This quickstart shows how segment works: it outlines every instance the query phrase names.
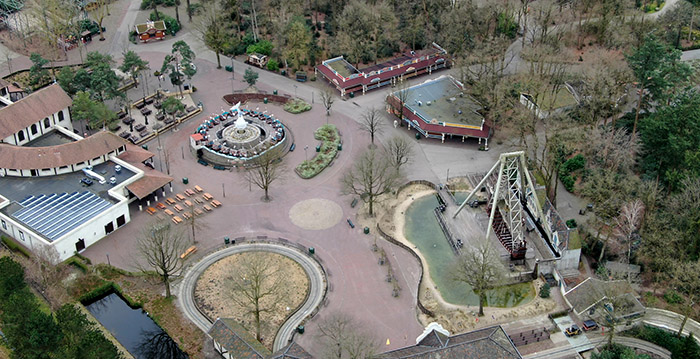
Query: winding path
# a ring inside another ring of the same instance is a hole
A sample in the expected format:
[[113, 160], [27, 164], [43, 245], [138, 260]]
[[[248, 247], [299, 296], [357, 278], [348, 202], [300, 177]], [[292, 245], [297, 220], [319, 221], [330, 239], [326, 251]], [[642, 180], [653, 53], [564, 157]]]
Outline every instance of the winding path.
[[325, 273], [318, 262], [296, 248], [274, 243], [243, 243], [228, 247], [210, 254], [206, 256], [190, 268], [184, 276], [182, 281], [179, 285], [179, 294], [178, 299], [181, 310], [185, 313], [186, 317], [198, 326], [205, 334], [211, 328], [212, 324], [208, 318], [197, 308], [194, 299], [194, 291], [198, 278], [209, 266], [221, 259], [234, 254], [253, 251], [263, 251], [283, 255], [299, 263], [309, 277], [309, 293], [304, 303], [285, 322], [278, 331], [273, 344], [273, 351], [277, 351], [289, 343], [294, 331], [299, 324], [320, 305], [325, 295], [327, 283]]

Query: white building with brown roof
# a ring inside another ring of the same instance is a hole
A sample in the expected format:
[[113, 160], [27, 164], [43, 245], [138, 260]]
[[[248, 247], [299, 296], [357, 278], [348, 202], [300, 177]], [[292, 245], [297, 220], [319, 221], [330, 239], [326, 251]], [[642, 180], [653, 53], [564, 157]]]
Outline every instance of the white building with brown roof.
[[51, 131], [58, 125], [72, 131], [69, 107], [73, 101], [58, 84], [53, 84], [29, 95], [16, 102], [8, 101], [10, 105], [0, 108], [0, 143], [6, 143], [14, 145], [23, 145]]
[[[19, 243], [34, 252], [47, 250], [56, 252], [58, 259], [62, 261], [83, 250], [123, 226], [130, 221], [130, 202], [142, 201], [149, 205], [151, 200], [157, 200], [158, 190], [165, 196], [165, 187], [173, 179], [145, 164], [150, 161], [154, 154], [132, 145], [110, 132], [102, 131], [85, 138], [73, 133], [68, 109], [72, 102], [59, 86], [52, 85], [0, 110], [0, 180], [0, 232], [13, 238]], [[42, 95], [50, 96], [44, 102]]]

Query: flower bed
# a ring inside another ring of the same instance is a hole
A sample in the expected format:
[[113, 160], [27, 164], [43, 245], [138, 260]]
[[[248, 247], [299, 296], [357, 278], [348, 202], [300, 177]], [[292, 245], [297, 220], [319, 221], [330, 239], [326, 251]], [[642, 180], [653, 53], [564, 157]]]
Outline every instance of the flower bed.
[[335, 125], [329, 124], [320, 127], [315, 132], [314, 137], [318, 140], [322, 141], [319, 152], [310, 160], [304, 161], [296, 167], [295, 172], [301, 177], [305, 179], [309, 179], [319, 174], [324, 169], [329, 166], [337, 154], [340, 141], [340, 135]]
[[312, 107], [311, 105], [307, 103], [300, 99], [293, 99], [289, 101], [284, 105], [284, 110], [291, 113], [296, 114], [307, 111], [309, 111]]

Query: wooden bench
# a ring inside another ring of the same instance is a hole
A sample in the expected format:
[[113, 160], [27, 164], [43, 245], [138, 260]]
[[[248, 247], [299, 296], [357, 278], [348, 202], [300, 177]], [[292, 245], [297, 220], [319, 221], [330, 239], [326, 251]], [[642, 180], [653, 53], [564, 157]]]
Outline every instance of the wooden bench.
[[212, 208], [207, 205], [204, 205], [203, 208], [206, 212], [207, 210], [207, 212], [212, 211]]
[[195, 195], [195, 191], [191, 189], [186, 189], [185, 192], [186, 195], [189, 196]]
[[178, 224], [182, 222], [183, 220], [178, 216], [174, 216], [172, 219], [172, 221], [176, 224]]
[[169, 209], [165, 209], [164, 211], [167, 215], [172, 216], [173, 216], [176, 214]]
[[201, 209], [197, 208], [196, 207], [194, 211], [195, 215], [202, 215], [203, 213]]
[[156, 207], [162, 210], [165, 210], [166, 208], [166, 207], [162, 202], [161, 204], [160, 202], [156, 204]]
[[179, 212], [183, 211], [183, 208], [178, 205], [176, 205], [175, 204], [174, 209]]
[[176, 201], [171, 198], [167, 198], [166, 200], [166, 204], [167, 202], [169, 205], [173, 205], [176, 204]]
[[204, 193], [203, 196], [203, 198], [207, 201], [212, 200], [213, 198], [213, 196], [208, 193]]
[[181, 259], [184, 259], [197, 251], [197, 247], [195, 246], [191, 246], [183, 253], [180, 256]]
[[153, 207], [149, 207], [148, 206], [147, 211], [150, 215], [153, 215], [157, 210]]
[[193, 205], [191, 201], [187, 200], [185, 200], [184, 203], [187, 207], [192, 207], [192, 205]]
[[183, 216], [185, 219], [189, 219], [192, 218], [192, 215], [186, 212], [185, 213], [184, 211]]
[[215, 200], [213, 200], [212, 202], [211, 200], [211, 205], [215, 208], [216, 208], [222, 205], [219, 201]]
[[196, 184], [194, 188], [196, 192], [203, 192], [203, 189], [197, 185]]
[[178, 201], [182, 201], [186, 199], [185, 198], [182, 194], [176, 194], [176, 199], [177, 197]]

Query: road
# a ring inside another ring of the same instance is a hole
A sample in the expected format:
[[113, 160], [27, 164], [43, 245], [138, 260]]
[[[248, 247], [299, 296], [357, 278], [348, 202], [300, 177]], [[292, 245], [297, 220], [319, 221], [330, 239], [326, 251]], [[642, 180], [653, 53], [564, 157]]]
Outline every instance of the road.
[[[615, 343], [627, 346], [636, 349], [640, 349], [658, 356], [665, 359], [671, 359], [671, 353], [666, 349], [659, 346], [639, 339], [621, 336], [616, 336], [612, 339]], [[551, 359], [580, 358], [577, 347], [566, 346], [564, 347], [559, 347], [530, 354], [522, 357], [526, 359]], [[602, 336], [592, 339], [589, 338], [590, 343], [594, 345], [594, 347], [598, 347], [606, 342], [607, 337]]]
[[[643, 321], [646, 324], [664, 329], [677, 333], [677, 332], [681, 325], [684, 317], [677, 313], [671, 311], [654, 308], [646, 308], [646, 312]], [[683, 335], [689, 335], [691, 332], [700, 345], [700, 323], [694, 320], [689, 318], [684, 326]]]
[[288, 344], [292, 337], [294, 331], [298, 325], [322, 303], [326, 290], [326, 279], [324, 271], [314, 259], [294, 248], [280, 244], [266, 243], [243, 243], [227, 247], [206, 256], [187, 270], [182, 281], [178, 284], [179, 290], [178, 303], [185, 316], [206, 333], [211, 328], [212, 324], [197, 308], [194, 299], [194, 290], [199, 276], [211, 265], [221, 259], [234, 254], [255, 251], [262, 251], [274, 253], [286, 256], [299, 263], [309, 277], [309, 294], [306, 300], [302, 305], [280, 328], [275, 338], [273, 346], [273, 353]]

